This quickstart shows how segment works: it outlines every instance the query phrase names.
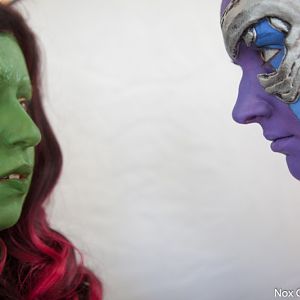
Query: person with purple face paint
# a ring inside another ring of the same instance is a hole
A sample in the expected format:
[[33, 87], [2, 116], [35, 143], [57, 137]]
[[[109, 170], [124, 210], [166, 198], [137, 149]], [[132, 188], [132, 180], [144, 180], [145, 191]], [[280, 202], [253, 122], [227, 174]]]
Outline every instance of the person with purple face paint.
[[264, 137], [268, 140], [272, 141], [271, 148], [274, 152], [285, 154], [288, 167], [294, 177], [300, 180], [300, 2], [292, 0], [277, 1], [273, 0], [223, 0], [221, 7], [221, 26], [226, 49], [233, 62], [241, 67], [243, 72], [238, 95], [232, 114], [235, 121], [242, 124], [258, 123], [262, 127]]

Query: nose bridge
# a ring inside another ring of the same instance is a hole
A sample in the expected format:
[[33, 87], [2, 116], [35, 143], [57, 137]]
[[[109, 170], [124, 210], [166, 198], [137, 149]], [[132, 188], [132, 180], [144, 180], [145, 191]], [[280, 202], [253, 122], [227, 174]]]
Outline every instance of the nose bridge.
[[39, 130], [33, 121], [27, 113], [20, 104], [16, 101], [7, 101], [6, 103], [5, 116], [0, 122], [2, 139], [5, 144], [13, 147], [17, 146], [23, 148], [33, 147], [37, 145], [40, 141], [41, 135]]
[[262, 118], [269, 118], [272, 113], [272, 108], [270, 104], [264, 99], [266, 95], [259, 84], [257, 77], [257, 74], [252, 74], [248, 72], [248, 74], [244, 72], [240, 83], [238, 95], [237, 99], [232, 112], [232, 116], [234, 120], [238, 123], [243, 124], [258, 122]]

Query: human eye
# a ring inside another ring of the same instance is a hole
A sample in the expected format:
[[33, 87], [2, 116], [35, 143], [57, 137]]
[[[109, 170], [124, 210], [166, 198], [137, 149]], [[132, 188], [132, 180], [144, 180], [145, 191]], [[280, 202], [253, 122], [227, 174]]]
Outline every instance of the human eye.
[[245, 33], [243, 38], [245, 42], [249, 47], [253, 46], [257, 51], [262, 61], [262, 66], [272, 67], [270, 69], [278, 69], [285, 55], [285, 40], [290, 28], [289, 24], [277, 18], [270, 17], [261, 20], [253, 26], [248, 29]]
[[29, 112], [31, 100], [32, 98], [32, 88], [30, 80], [28, 77], [25, 77], [24, 79], [20, 81], [20, 83], [19, 87], [17, 91], [17, 99], [19, 103], [26, 112]]
[[281, 49], [260, 48], [262, 49], [259, 49], [260, 56], [262, 60], [263, 64], [264, 65], [268, 65], [272, 66], [271, 61], [279, 54], [280, 50]]
[[274, 71], [278, 69], [280, 66], [285, 55], [286, 51], [282, 48], [281, 49], [277, 47], [271, 46], [267, 47], [262, 47], [259, 49], [260, 55], [262, 61], [262, 65], [264, 66], [271, 67], [271, 70], [269, 71]]
[[260, 49], [260, 55], [264, 63], [267, 63], [271, 61], [280, 51], [279, 49], [274, 49], [262, 48], [264, 49]]
[[27, 113], [29, 111], [30, 101], [31, 100], [29, 100], [25, 97], [19, 97], [18, 100], [20, 104]]

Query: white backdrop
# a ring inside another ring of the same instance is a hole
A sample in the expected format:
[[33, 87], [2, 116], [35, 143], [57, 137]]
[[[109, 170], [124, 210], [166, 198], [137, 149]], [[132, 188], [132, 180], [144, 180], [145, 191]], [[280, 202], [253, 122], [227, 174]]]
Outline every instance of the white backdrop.
[[245, 126], [234, 124], [231, 118], [231, 110], [236, 96], [240, 70], [231, 64], [226, 56], [219, 27], [219, 1], [180, 0], [91, 0], [87, 1], [67, 0], [23, 0], [19, 7], [40, 38], [44, 57], [46, 108], [64, 151], [64, 172], [49, 209], [52, 225], [66, 234], [85, 254], [88, 263], [103, 280], [105, 289], [105, 300], [254, 300], [274, 299], [274, 288], [295, 289], [300, 287], [300, 183], [290, 176], [283, 156], [271, 152], [257, 125]]

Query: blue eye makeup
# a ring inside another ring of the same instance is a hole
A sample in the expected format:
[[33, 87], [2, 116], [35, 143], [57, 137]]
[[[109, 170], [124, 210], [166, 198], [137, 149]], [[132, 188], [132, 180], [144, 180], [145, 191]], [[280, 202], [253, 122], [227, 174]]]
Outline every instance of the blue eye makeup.
[[[256, 23], [254, 27], [250, 28], [244, 36], [245, 43], [249, 45], [250, 43], [256, 47], [257, 47], [260, 52], [263, 63], [269, 65], [276, 70], [278, 69], [281, 63], [285, 56], [285, 41], [286, 35], [284, 25], [284, 23], [276, 24], [278, 28], [281, 25], [282, 30], [276, 28], [272, 23], [272, 19], [266, 18]], [[275, 22], [273, 18], [273, 23]], [[285, 29], [288, 30], [288, 28]]]

